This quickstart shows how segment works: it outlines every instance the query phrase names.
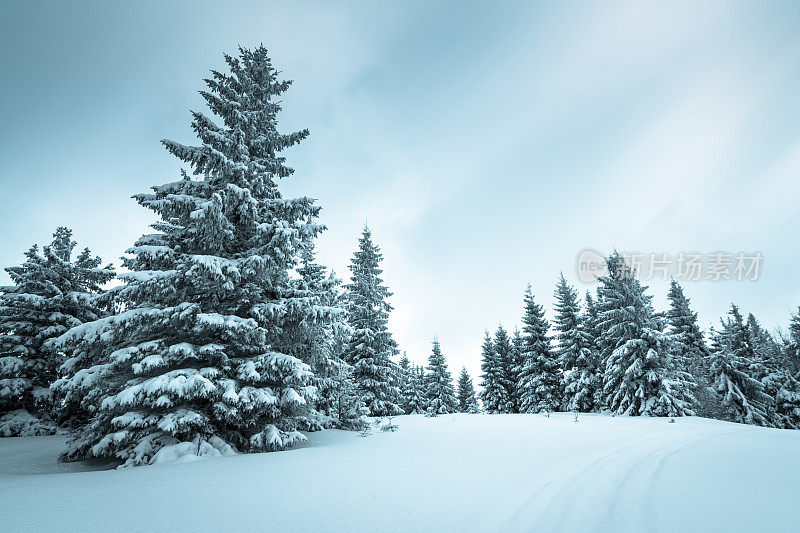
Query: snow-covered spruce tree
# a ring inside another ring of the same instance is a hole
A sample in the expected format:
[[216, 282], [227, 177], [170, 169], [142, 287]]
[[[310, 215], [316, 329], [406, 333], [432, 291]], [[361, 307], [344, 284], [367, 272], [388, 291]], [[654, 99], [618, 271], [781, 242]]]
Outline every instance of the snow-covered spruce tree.
[[683, 289], [679, 283], [673, 279], [670, 284], [670, 288], [667, 296], [670, 303], [670, 308], [666, 314], [669, 327], [669, 332], [675, 342], [677, 350], [676, 355], [676, 363], [693, 376], [697, 380], [705, 380], [708, 373], [709, 358], [710, 352], [705, 342], [704, 337], [697, 323], [697, 314], [690, 307], [690, 299], [685, 296]]
[[457, 384], [458, 411], [466, 413], [477, 413], [478, 410], [475, 392], [472, 380], [464, 366], [462, 369]]
[[352, 367], [340, 360], [340, 364], [336, 365], [337, 374], [333, 377], [334, 385], [330, 392], [330, 403], [332, 415], [336, 420], [336, 426], [342, 429], [360, 431], [369, 426], [368, 411], [354, 382]]
[[562, 405], [566, 410], [580, 412], [591, 412], [595, 407], [595, 399], [600, 383], [598, 376], [597, 359], [590, 334], [586, 330], [576, 290], [569, 285], [561, 272], [555, 291], [555, 313], [554, 326], [557, 344], [555, 352], [560, 367], [564, 370], [563, 383], [564, 396]]
[[690, 407], [693, 398], [689, 390], [690, 382], [687, 375], [676, 368], [672, 360], [671, 337], [661, 332], [661, 323], [654, 315], [651, 303], [652, 297], [645, 294], [645, 289], [636, 278], [619, 253], [615, 252], [607, 260], [609, 275], [600, 278], [598, 309], [599, 344], [605, 356], [605, 367], [603, 392], [606, 406], [615, 414], [662, 416], [681, 416], [694, 414]]
[[391, 357], [396, 353], [397, 347], [387, 326], [389, 313], [392, 309], [387, 300], [391, 295], [380, 276], [382, 272], [380, 265], [382, 258], [379, 247], [373, 243], [370, 229], [365, 226], [358, 244], [358, 249], [351, 260], [351, 283], [346, 286], [346, 297], [349, 322], [353, 329], [353, 334], [345, 349], [344, 358], [354, 369], [354, 378], [361, 393], [364, 402], [372, 416], [400, 415], [403, 411], [398, 405], [400, 393], [391, 376]]
[[511, 407], [510, 413], [520, 413], [522, 402], [522, 390], [520, 384], [520, 374], [523, 364], [523, 357], [524, 341], [518, 328], [515, 327], [510, 340], [511, 348], [506, 365], [506, 381], [508, 382]]
[[0, 436], [51, 434], [55, 431], [54, 425], [60, 421], [58, 405], [54, 403], [49, 387], [56, 380], [59, 365], [64, 361], [59, 353], [48, 348], [48, 341], [62, 334], [72, 327], [98, 318], [107, 313], [108, 303], [99, 301], [102, 285], [114, 277], [114, 270], [109, 266], [100, 269], [101, 260], [86, 249], [73, 259], [72, 254], [76, 245], [70, 229], [60, 226], [54, 234], [52, 242], [39, 253], [37, 246], [33, 246], [26, 254], [26, 260], [22, 265], [6, 268], [14, 285], [0, 288]]
[[408, 387], [404, 395], [407, 399], [406, 414], [416, 414], [425, 413], [427, 409], [427, 404], [425, 396], [426, 392], [424, 370], [421, 366], [415, 366], [410, 369]]
[[591, 292], [587, 290], [585, 294], [585, 308], [583, 318], [584, 328], [592, 344], [597, 348], [600, 332], [598, 328], [599, 318], [599, 313], [596, 300], [592, 295]]
[[[309, 246], [302, 251], [300, 266], [296, 269], [299, 279], [291, 279], [297, 284], [295, 298], [304, 298], [306, 304], [324, 310], [326, 319], [318, 320], [304, 313], [287, 313], [283, 327], [286, 353], [302, 360], [310, 366], [314, 376], [311, 382], [318, 390], [314, 404], [318, 424], [322, 426], [348, 428], [361, 423], [358, 405], [341, 405], [347, 393], [352, 372], [341, 358], [341, 339], [350, 335], [350, 329], [345, 320], [345, 312], [341, 305], [339, 288], [341, 281], [332, 274], [328, 274], [325, 267], [314, 262], [313, 249]], [[341, 419], [342, 414], [346, 416], [353, 414], [359, 420]]]
[[797, 376], [793, 376], [788, 370], [784, 370], [782, 382], [775, 396], [775, 411], [774, 420], [777, 427], [789, 429], [800, 429], [800, 381]]
[[406, 414], [416, 414], [425, 412], [426, 408], [425, 403], [424, 374], [421, 368], [415, 365], [409, 364], [406, 374], [406, 378], [403, 384], [401, 391], [402, 402], [401, 406]]
[[493, 341], [487, 329], [482, 347], [481, 362], [482, 377], [481, 385], [482, 389], [479, 394], [484, 410], [488, 413], [499, 413], [504, 412], [500, 406], [504, 407], [508, 402], [508, 393], [503, 383], [504, 375], [504, 367], [498, 359]]
[[458, 411], [458, 402], [454, 393], [451, 374], [447, 369], [446, 361], [441, 349], [438, 339], [434, 338], [432, 346], [432, 351], [429, 357], [428, 372], [426, 376], [427, 388], [426, 392], [427, 408], [427, 413], [431, 416], [453, 413]]
[[544, 317], [544, 311], [541, 305], [535, 302], [530, 285], [527, 286], [524, 297], [524, 309], [522, 335], [522, 364], [519, 374], [519, 381], [521, 404], [521, 412], [530, 413], [544, 412], [548, 414], [559, 409], [563, 400], [562, 383], [562, 377], [557, 358], [552, 352], [548, 335], [549, 323]]
[[601, 332], [599, 328], [599, 312], [597, 302], [597, 298], [593, 296], [591, 292], [587, 290], [585, 294], [585, 308], [582, 317], [584, 328], [588, 336], [593, 354], [595, 369], [595, 379], [597, 386], [594, 396], [594, 406], [593, 411], [597, 412], [606, 408], [604, 403], [605, 399], [603, 393], [604, 360], [599, 342]]
[[[764, 392], [774, 399], [786, 380], [785, 372], [786, 366], [784, 355], [780, 345], [776, 339], [769, 331], [762, 327], [752, 312], [748, 316], [746, 324], [755, 359], [750, 363], [748, 373], [753, 377], [761, 382], [764, 387]], [[769, 414], [773, 415], [774, 402], [771, 401]], [[777, 425], [778, 421], [771, 419]]]
[[129, 251], [123, 265], [132, 272], [120, 276], [127, 284], [116, 291], [126, 310], [120, 314], [73, 328], [58, 339], [58, 346], [72, 354], [62, 367], [65, 377], [53, 386], [68, 398], [79, 398], [95, 415], [71, 443], [63, 458], [115, 457], [127, 466], [150, 463], [178, 454], [210, 454], [283, 449], [305, 439], [300, 430], [318, 426], [312, 407], [317, 395], [311, 366], [292, 354], [296, 328], [311, 324], [327, 324], [339, 317], [339, 309], [325, 305], [302, 289], [290, 273], [323, 227], [315, 222], [320, 208], [309, 198], [283, 198], [276, 182], [293, 174], [279, 153], [308, 136], [307, 130], [282, 135], [277, 130], [278, 98], [291, 84], [280, 79], [263, 46], [251, 50], [239, 48], [239, 56], [224, 56], [230, 72], [212, 72], [201, 95], [221, 123], [194, 111], [192, 125], [201, 143], [190, 147], [170, 140], [162, 141], [168, 151], [193, 168], [193, 177], [183, 171], [181, 180], [152, 188], [154, 193], [136, 195], [134, 199], [160, 216], [153, 234], [142, 236]]
[[769, 406], [773, 398], [764, 392], [764, 385], [757, 379], [750, 375], [751, 366], [756, 357], [750, 336], [750, 331], [745, 323], [737, 306], [732, 304], [727, 318], [722, 323], [722, 328], [714, 338], [712, 359], [710, 374], [714, 388], [720, 397], [723, 405], [728, 408], [731, 421], [766, 426], [770, 426]]
[[394, 402], [400, 410], [400, 414], [404, 413], [404, 408], [402, 406], [403, 401], [402, 390], [404, 377], [401, 369], [398, 363], [391, 358], [389, 361], [389, 381], [394, 395]]
[[796, 374], [800, 373], [800, 307], [797, 312], [791, 315], [788, 336], [783, 342], [783, 346], [784, 364], [792, 373]]
[[[352, 330], [348, 328], [333, 328], [333, 336], [331, 349], [333, 362], [331, 369], [334, 373], [331, 377], [332, 385], [330, 392], [333, 399], [332, 408], [339, 428], [360, 431], [370, 423], [367, 419], [368, 411], [354, 383], [352, 367], [343, 360], [342, 355]], [[339, 293], [337, 301], [341, 307], [341, 293]], [[324, 390], [319, 394], [326, 394]]]
[[498, 375], [500, 384], [503, 388], [503, 392], [499, 406], [499, 412], [504, 413], [513, 413], [518, 412], [516, 398], [518, 385], [517, 380], [519, 371], [515, 363], [517, 358], [509, 336], [506, 330], [500, 325], [495, 333], [493, 345], [494, 347], [494, 356], [499, 369]]
[[782, 338], [782, 357], [780, 386], [775, 396], [774, 404], [776, 425], [783, 428], [800, 429], [800, 312], [791, 316], [788, 338]]
[[411, 364], [405, 351], [404, 351], [402, 356], [397, 365], [398, 387], [400, 391], [400, 400], [398, 403], [401, 409], [408, 415], [409, 387], [411, 380]]
[[577, 366], [578, 353], [581, 347], [588, 344], [588, 335], [582, 331], [580, 316], [580, 307], [576, 290], [568, 284], [562, 272], [561, 272], [554, 291], [554, 306], [555, 316], [553, 322], [553, 328], [555, 332], [556, 347], [553, 351], [558, 358], [559, 364], [565, 372], [571, 372]]

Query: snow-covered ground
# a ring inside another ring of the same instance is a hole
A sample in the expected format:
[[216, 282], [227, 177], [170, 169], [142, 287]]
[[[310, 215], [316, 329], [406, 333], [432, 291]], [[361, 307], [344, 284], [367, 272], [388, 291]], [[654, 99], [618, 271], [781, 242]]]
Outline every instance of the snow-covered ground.
[[582, 415], [576, 424], [568, 413], [547, 417], [539, 415], [450, 415], [431, 419], [418, 416], [395, 417], [399, 432], [362, 435], [334, 430], [312, 434], [307, 445], [286, 452], [246, 455], [109, 471], [87, 464], [58, 465], [55, 460], [64, 437], [0, 438], [0, 531], [86, 531], [133, 530], [137, 531], [302, 530], [447, 530], [512, 531], [797, 531], [800, 526], [800, 431], [774, 430], [696, 418], [676, 420]]

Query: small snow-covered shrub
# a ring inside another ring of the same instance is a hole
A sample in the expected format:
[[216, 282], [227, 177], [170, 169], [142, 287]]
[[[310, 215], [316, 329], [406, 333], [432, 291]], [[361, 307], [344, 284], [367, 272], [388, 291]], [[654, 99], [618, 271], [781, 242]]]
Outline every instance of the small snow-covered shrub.
[[52, 435], [56, 433], [57, 429], [54, 425], [47, 423], [32, 415], [27, 410], [21, 409], [6, 414], [0, 417], [0, 437], [33, 436], [48, 435]]

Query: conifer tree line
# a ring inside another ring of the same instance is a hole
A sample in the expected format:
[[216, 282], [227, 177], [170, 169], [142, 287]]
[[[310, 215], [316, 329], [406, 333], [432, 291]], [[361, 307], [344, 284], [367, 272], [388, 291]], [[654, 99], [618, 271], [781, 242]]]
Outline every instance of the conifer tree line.
[[788, 335], [774, 334], [763, 328], [751, 313], [745, 319], [737, 306], [732, 304], [729, 313], [706, 335], [699, 327], [697, 317], [680, 284], [672, 279], [668, 293], [669, 309], [662, 313], [654, 311], [652, 298], [617, 251], [607, 258], [608, 275], [599, 278], [596, 293], [587, 292], [582, 300], [561, 274], [555, 286], [553, 324], [549, 324], [529, 285], [523, 297], [522, 331], [510, 336], [501, 325], [492, 335], [487, 330], [482, 347], [480, 400], [486, 413], [550, 413], [558, 410], [579, 413], [603, 412], [619, 415], [638, 415], [671, 417], [695, 415], [769, 427], [800, 429], [800, 309], [792, 317]]

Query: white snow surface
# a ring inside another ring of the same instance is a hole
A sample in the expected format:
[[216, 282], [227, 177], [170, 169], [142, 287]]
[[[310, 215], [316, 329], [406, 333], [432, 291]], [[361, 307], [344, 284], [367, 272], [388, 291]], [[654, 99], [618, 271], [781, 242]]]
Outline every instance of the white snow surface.
[[429, 530], [516, 531], [797, 531], [800, 523], [800, 431], [776, 430], [691, 417], [675, 419], [581, 415], [577, 423], [567, 413], [551, 415], [446, 415], [433, 418], [418, 416], [394, 417], [398, 432], [373, 431], [371, 435], [331, 430], [310, 434], [308, 443], [284, 452], [238, 455], [117, 470], [103, 470], [86, 463], [56, 464], [56, 457], [65, 439], [61, 436], [0, 439], [0, 531], [209, 531], [249, 529], [260, 531], [424, 531]]

